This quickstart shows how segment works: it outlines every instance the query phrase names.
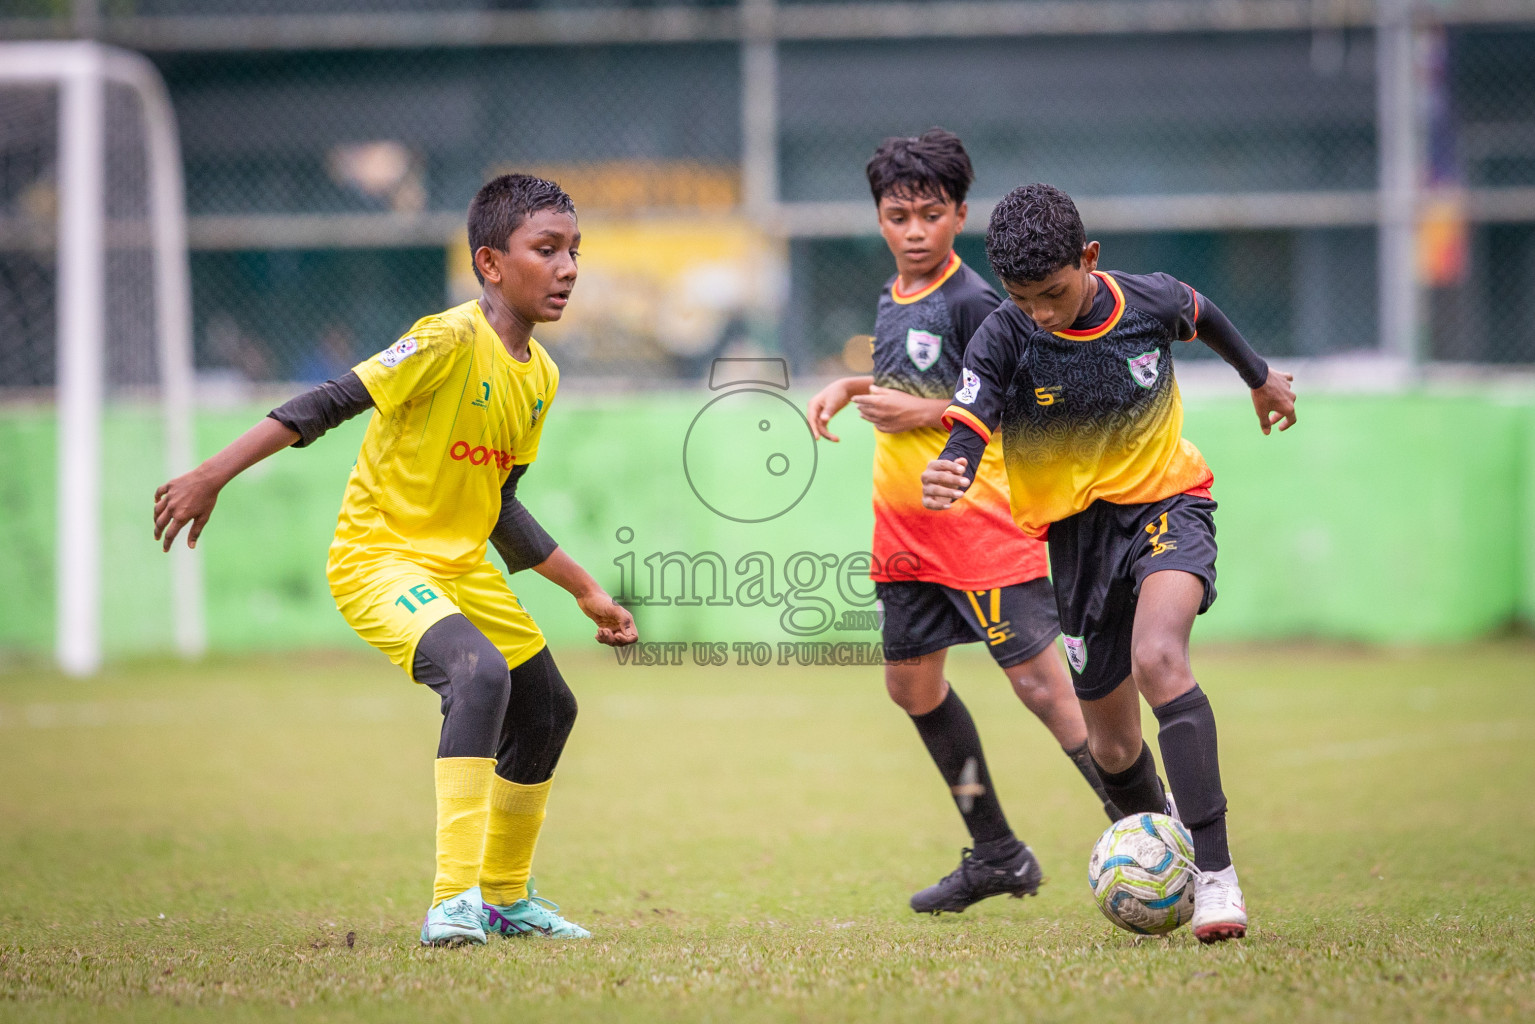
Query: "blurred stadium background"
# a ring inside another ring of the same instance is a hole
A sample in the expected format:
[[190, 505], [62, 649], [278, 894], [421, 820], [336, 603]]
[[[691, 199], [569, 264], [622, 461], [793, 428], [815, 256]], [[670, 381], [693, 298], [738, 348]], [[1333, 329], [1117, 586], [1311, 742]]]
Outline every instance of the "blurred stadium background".
[[[753, 527], [720, 521], [688, 496], [680, 450], [717, 356], [782, 356], [800, 400], [818, 380], [860, 368], [847, 338], [871, 329], [875, 292], [890, 270], [860, 170], [879, 139], [942, 124], [964, 137], [979, 172], [961, 255], [979, 269], [988, 205], [1021, 181], [1048, 180], [1075, 195], [1110, 267], [1169, 270], [1215, 296], [1261, 351], [1300, 374], [1302, 426], [1284, 439], [1258, 438], [1236, 379], [1196, 344], [1181, 367], [1192, 435], [1215, 464], [1223, 505], [1223, 598], [1202, 635], [1242, 640], [1305, 636], [1394, 641], [1467, 639], [1535, 618], [1535, 1], [1525, 0], [1046, 0], [906, 3], [803, 0], [0, 0], [0, 40], [91, 39], [147, 55], [169, 90], [184, 164], [199, 455], [210, 452], [277, 400], [386, 346], [415, 319], [475, 293], [463, 243], [463, 208], [481, 180], [513, 167], [554, 176], [576, 197], [585, 233], [583, 279], [567, 321], [538, 333], [564, 369], [563, 401], [529, 490], [532, 507], [614, 588], [628, 553], [773, 550], [855, 552], [868, 542], [868, 436], [855, 428], [841, 449], [821, 450], [812, 491], [792, 513]], [[0, 649], [17, 659], [43, 659], [71, 626], [58, 620], [57, 450], [57, 90], [0, 84], [0, 590], [21, 597], [0, 625]], [[203, 544], [208, 644], [221, 651], [350, 644], [319, 572], [356, 431], [278, 459], [227, 494]], [[170, 648], [167, 564], [149, 541], [149, 494], [163, 476], [154, 303], [143, 241], [116, 239], [107, 264], [106, 426], [101, 457], [103, 640], [108, 657]], [[143, 217], [142, 110], [116, 85], [107, 91], [109, 220]], [[638, 609], [656, 639], [795, 640], [746, 608], [655, 606]], [[560, 643], [584, 635], [582, 623], [530, 581], [529, 602]]]

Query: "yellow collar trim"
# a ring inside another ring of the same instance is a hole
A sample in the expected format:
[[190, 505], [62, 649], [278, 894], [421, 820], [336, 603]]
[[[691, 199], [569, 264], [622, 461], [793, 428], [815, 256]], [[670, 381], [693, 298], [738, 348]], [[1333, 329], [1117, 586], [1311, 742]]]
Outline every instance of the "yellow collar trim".
[[891, 297], [897, 304], [909, 304], [917, 302], [931, 294], [945, 283], [961, 267], [961, 261], [956, 252], [951, 250], [949, 260], [942, 274], [933, 282], [915, 293], [904, 295], [899, 291], [899, 277], [891, 284]]

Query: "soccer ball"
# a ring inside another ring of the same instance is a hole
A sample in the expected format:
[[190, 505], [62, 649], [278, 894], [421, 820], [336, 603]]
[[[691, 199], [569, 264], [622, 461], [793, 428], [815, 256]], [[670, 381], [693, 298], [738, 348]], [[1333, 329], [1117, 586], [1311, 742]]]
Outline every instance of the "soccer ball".
[[1165, 934], [1188, 922], [1194, 910], [1194, 851], [1191, 835], [1182, 823], [1165, 814], [1144, 813], [1120, 819], [1105, 831], [1094, 846], [1089, 863], [1089, 882], [1099, 909], [1116, 925], [1139, 934]]

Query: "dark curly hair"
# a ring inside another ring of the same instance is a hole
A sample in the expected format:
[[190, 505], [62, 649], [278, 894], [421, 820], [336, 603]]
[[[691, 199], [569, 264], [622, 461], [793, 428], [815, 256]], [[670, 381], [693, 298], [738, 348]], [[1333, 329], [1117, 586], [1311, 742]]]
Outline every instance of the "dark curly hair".
[[[557, 183], [526, 174], [506, 174], [495, 178], [485, 184], [471, 201], [468, 212], [468, 241], [472, 264], [474, 254], [482, 245], [504, 252], [509, 237], [530, 214], [547, 209], [575, 215], [575, 207], [569, 196]], [[483, 285], [483, 277], [475, 265], [476, 276]]]
[[1064, 267], [1080, 265], [1082, 252], [1086, 245], [1086, 233], [1078, 211], [1070, 197], [1049, 184], [1034, 183], [1017, 187], [998, 203], [991, 214], [986, 236], [986, 253], [992, 269], [1002, 280], [1022, 283], [1042, 281]]
[[876, 205], [886, 195], [926, 197], [958, 204], [963, 202], [974, 179], [973, 167], [961, 141], [956, 135], [942, 128], [934, 127], [915, 137], [891, 137], [884, 140], [866, 165], [866, 175]]

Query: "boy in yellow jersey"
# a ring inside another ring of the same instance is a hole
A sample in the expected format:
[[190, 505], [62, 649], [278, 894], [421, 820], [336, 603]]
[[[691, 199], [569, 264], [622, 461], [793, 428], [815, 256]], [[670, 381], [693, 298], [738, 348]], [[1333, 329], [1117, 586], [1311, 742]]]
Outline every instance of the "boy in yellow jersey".
[[983, 452], [1000, 435], [1015, 521], [1027, 535], [1048, 540], [1054, 587], [1075, 688], [1087, 727], [1089, 747], [1110, 796], [1127, 814], [1163, 811], [1168, 805], [1140, 727], [1142, 696], [1158, 720], [1163, 767], [1193, 840], [1197, 873], [1192, 930], [1205, 943], [1244, 937], [1249, 919], [1229, 849], [1214, 714], [1190, 667], [1188, 647], [1193, 621], [1216, 599], [1213, 475], [1198, 450], [1181, 436], [1182, 402], [1173, 372], [1172, 343], [1199, 339], [1234, 367], [1248, 387], [1264, 433], [1294, 425], [1296, 405], [1290, 375], [1272, 370], [1210, 299], [1168, 275], [1098, 270], [1099, 242], [1090, 242], [1071, 198], [1048, 184], [1016, 188], [994, 208], [987, 232], [987, 255], [1010, 298], [980, 325], [966, 349], [960, 385], [942, 419], [951, 430], [943, 453], [920, 474], [926, 508], [960, 510]]
[[515, 496], [517, 482], [537, 456], [541, 432], [558, 387], [558, 369], [531, 334], [533, 324], [560, 319], [576, 279], [579, 236], [573, 203], [557, 185], [529, 175], [504, 175], [483, 186], [468, 210], [469, 243], [483, 295], [473, 301], [418, 321], [405, 336], [352, 371], [288, 402], [204, 464], [156, 490], [155, 534], [167, 551], [182, 527], [194, 547], [223, 486], [245, 468], [285, 447], [304, 447], [347, 418], [374, 410], [346, 491], [327, 567], [330, 587], [345, 621], [415, 679], [439, 693], [444, 719], [436, 762], [437, 866], [433, 897], [420, 937], [424, 945], [484, 943], [488, 932], [580, 939], [590, 935], [529, 888], [531, 865], [554, 770], [576, 716], [576, 703], [548, 651], [540, 631], [486, 556], [487, 541], [494, 543], [512, 573], [529, 567], [568, 590], [598, 627], [598, 642], [618, 647], [638, 639], [632, 617], [547, 535]]
[[1091, 763], [1082, 717], [1054, 642], [1060, 633], [1043, 543], [1025, 536], [1012, 521], [1000, 443], [988, 447], [974, 494], [959, 515], [942, 516], [923, 508], [919, 473], [948, 440], [940, 419], [959, 381], [962, 354], [976, 328], [1003, 301], [988, 283], [960, 260], [952, 245], [965, 220], [973, 168], [960, 139], [938, 127], [918, 137], [885, 139], [865, 168], [883, 236], [898, 270], [881, 292], [875, 322], [873, 375], [835, 380], [811, 400], [807, 413], [813, 435], [834, 441], [828, 421], [850, 401], [875, 428], [873, 578], [882, 606], [886, 688], [893, 701], [907, 712], [953, 796], [972, 843], [954, 872], [911, 897], [912, 910], [925, 913], [960, 912], [987, 896], [1032, 894], [1043, 876], [1032, 851], [1013, 833], [993, 788], [977, 729], [965, 705], [944, 676], [949, 646], [983, 641], [1019, 699], [1043, 722], [1116, 819]]

